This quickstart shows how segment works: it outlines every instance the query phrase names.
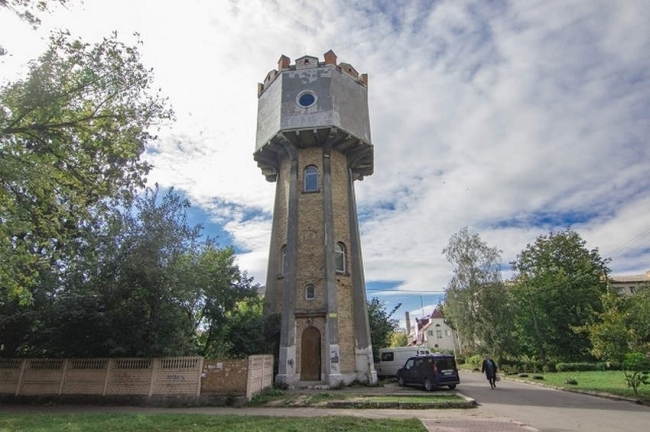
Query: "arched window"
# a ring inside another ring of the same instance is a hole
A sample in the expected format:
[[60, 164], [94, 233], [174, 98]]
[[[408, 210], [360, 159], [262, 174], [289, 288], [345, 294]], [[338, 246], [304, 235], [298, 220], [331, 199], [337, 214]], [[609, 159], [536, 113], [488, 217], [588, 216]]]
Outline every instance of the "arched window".
[[336, 272], [342, 273], [346, 273], [346, 254], [344, 245], [341, 243], [337, 243], [335, 246], [335, 266]]
[[305, 286], [305, 299], [308, 300], [313, 300], [316, 298], [315, 287], [314, 285], [309, 284]]
[[319, 176], [318, 169], [314, 166], [309, 166], [305, 168], [303, 175], [303, 188], [304, 192], [314, 192], [318, 191], [319, 180]]
[[286, 255], [287, 253], [286, 249], [286, 245], [285, 245], [281, 247], [280, 260], [280, 264], [279, 273], [282, 275], [286, 275], [286, 274], [288, 270], [288, 264]]

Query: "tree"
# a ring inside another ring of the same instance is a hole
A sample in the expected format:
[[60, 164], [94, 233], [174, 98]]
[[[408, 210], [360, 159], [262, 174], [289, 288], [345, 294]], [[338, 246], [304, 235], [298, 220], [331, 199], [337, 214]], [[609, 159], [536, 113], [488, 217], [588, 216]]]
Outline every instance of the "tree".
[[[211, 239], [202, 237], [200, 226], [188, 225], [186, 212], [190, 203], [171, 190], [163, 194], [157, 188], [147, 190], [128, 207], [115, 209], [104, 217], [103, 222], [93, 226], [74, 256], [68, 255], [63, 270], [44, 276], [33, 292], [33, 304], [20, 306], [17, 299], [0, 292], [0, 354], [4, 357], [28, 356], [33, 357], [91, 357], [126, 356], [147, 357], [189, 355], [203, 352], [206, 345], [199, 342], [199, 333], [207, 335], [208, 346], [232, 346], [233, 352], [223, 351], [227, 355], [238, 355], [249, 347], [225, 339], [235, 336], [240, 324], [255, 316], [256, 287], [251, 284], [251, 279], [235, 265], [233, 248], [221, 248]], [[250, 299], [250, 305], [241, 302]]]
[[[155, 139], [150, 130], [161, 123], [172, 119], [173, 115], [158, 91], [152, 91], [152, 72], [141, 65], [138, 49], [119, 42], [116, 35], [92, 45], [73, 39], [64, 31], [51, 36], [49, 50], [36, 61], [32, 62], [26, 78], [0, 87], [0, 287], [26, 304], [32, 301], [32, 289], [40, 283], [43, 271], [63, 268], [64, 255], [73, 253], [81, 230], [93, 224], [93, 219], [111, 205], [132, 198], [134, 191], [143, 186], [149, 165], [139, 159], [146, 145]], [[21, 5], [31, 2], [17, 1], [11, 3]]]
[[601, 258], [597, 249], [588, 250], [585, 246], [585, 242], [575, 231], [567, 230], [539, 236], [534, 244], [530, 244], [520, 253], [512, 264], [515, 274], [512, 292], [515, 299], [516, 313], [515, 321], [517, 334], [529, 355], [539, 355], [544, 364], [549, 356], [557, 361], [580, 361], [590, 358], [591, 344], [586, 334], [577, 330], [591, 320], [595, 313], [602, 312], [601, 296], [607, 292], [608, 260]]
[[488, 246], [477, 234], [470, 233], [466, 227], [450, 238], [448, 246], [442, 249], [448, 260], [454, 267], [454, 274], [447, 287], [444, 305], [445, 318], [458, 333], [464, 344], [472, 348], [494, 353], [498, 358], [511, 347], [511, 316], [509, 306], [509, 294], [502, 282], [500, 268], [500, 251], [496, 248]]
[[[49, 12], [48, 1], [42, 0], [0, 0], [0, 7], [3, 7], [11, 11], [23, 20], [30, 24], [35, 28], [41, 24], [41, 20], [38, 14]], [[63, 6], [67, 4], [70, 0], [51, 0], [50, 3], [58, 3]]]
[[395, 312], [402, 306], [399, 302], [389, 313], [385, 308], [387, 303], [380, 301], [377, 297], [373, 297], [368, 303], [368, 314], [371, 339], [373, 351], [373, 357], [377, 358], [379, 355], [379, 349], [390, 346], [391, 336], [398, 327], [399, 321], [392, 318]]
[[406, 333], [402, 331], [394, 331], [391, 336], [390, 343], [390, 347], [402, 347], [407, 346], [408, 342], [408, 337]]

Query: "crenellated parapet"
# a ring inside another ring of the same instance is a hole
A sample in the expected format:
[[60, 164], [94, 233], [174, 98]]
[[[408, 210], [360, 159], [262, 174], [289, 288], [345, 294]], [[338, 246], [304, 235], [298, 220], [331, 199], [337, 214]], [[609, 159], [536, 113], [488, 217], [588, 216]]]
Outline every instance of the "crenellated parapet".
[[324, 61], [321, 63], [317, 57], [309, 56], [305, 56], [298, 58], [293, 65], [289, 57], [282, 55], [278, 61], [278, 68], [270, 71], [266, 76], [263, 82], [258, 84], [258, 97], [269, 87], [281, 72], [288, 71], [296, 71], [326, 67], [331, 67], [354, 80], [363, 86], [368, 87], [368, 75], [359, 73], [353, 66], [347, 63], [337, 63], [337, 56], [331, 49], [324, 54]]

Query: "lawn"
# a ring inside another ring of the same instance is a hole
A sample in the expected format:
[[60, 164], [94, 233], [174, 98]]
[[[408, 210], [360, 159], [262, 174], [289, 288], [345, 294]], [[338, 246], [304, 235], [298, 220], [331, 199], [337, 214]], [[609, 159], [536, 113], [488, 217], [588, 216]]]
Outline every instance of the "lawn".
[[[541, 382], [560, 387], [604, 392], [627, 397], [635, 398], [633, 391], [627, 384], [625, 377], [622, 371], [586, 371], [582, 372], [563, 372], [536, 374], [528, 374], [528, 377], [519, 378], [526, 380], [536, 382]], [[639, 396], [645, 402], [650, 402], [650, 385], [642, 385], [639, 389]], [[564, 383], [571, 378], [576, 380], [579, 384], [573, 385]], [[540, 375], [545, 378], [541, 380], [532, 379], [533, 375]], [[518, 378], [515, 374], [513, 377]]]
[[179, 431], [188, 432], [209, 430], [214, 431], [252, 432], [259, 431], [269, 432], [282, 431], [303, 432], [307, 426], [310, 432], [331, 431], [370, 431], [425, 432], [426, 428], [416, 419], [369, 419], [354, 417], [321, 417], [299, 418], [275, 417], [229, 416], [194, 414], [74, 414], [62, 415], [28, 414], [20, 415], [0, 414], [0, 432], [34, 431], [61, 432], [70, 432], [153, 431], [158, 432]]

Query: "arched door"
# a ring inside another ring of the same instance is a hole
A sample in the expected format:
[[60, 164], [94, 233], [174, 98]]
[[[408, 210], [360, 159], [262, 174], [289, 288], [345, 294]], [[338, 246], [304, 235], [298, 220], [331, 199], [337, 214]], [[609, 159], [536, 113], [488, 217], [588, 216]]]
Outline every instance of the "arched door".
[[301, 381], [320, 381], [321, 357], [321, 339], [319, 330], [311, 326], [304, 330], [302, 335], [301, 352]]

